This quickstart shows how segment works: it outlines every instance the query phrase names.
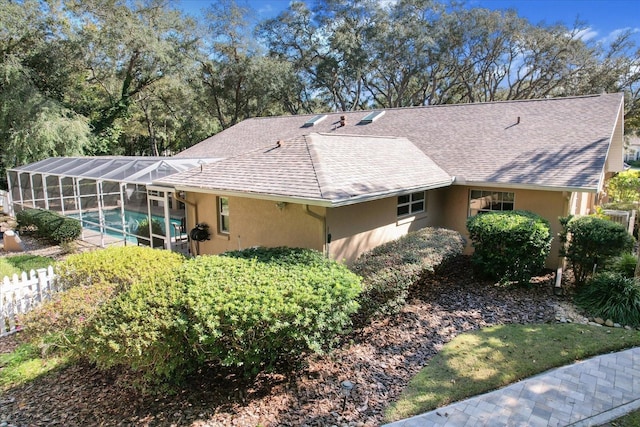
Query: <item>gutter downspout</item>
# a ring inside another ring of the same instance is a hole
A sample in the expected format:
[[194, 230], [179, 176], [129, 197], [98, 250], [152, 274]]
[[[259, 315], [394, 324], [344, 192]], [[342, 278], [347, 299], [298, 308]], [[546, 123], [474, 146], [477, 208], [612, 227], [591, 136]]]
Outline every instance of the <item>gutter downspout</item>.
[[327, 231], [326, 216], [321, 215], [310, 210], [309, 205], [305, 203], [304, 210], [306, 214], [318, 220], [322, 223], [323, 229], [323, 243], [325, 255], [329, 259], [329, 246], [330, 242], [328, 238]]

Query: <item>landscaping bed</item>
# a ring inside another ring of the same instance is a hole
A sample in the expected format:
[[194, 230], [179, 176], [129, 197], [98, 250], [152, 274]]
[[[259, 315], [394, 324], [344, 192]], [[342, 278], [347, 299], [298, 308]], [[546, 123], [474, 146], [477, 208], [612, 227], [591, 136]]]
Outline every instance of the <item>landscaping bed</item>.
[[[399, 314], [374, 322], [347, 335], [340, 347], [327, 355], [308, 357], [302, 366], [291, 371], [275, 374], [263, 374], [250, 381], [228, 374], [204, 371], [190, 380], [188, 388], [163, 395], [148, 395], [125, 386], [120, 373], [113, 371], [104, 373], [88, 365], [73, 365], [17, 388], [7, 390], [0, 399], [0, 423], [11, 425], [96, 425], [257, 426], [301, 425], [316, 426], [342, 425], [355, 426], [374, 426], [382, 423], [382, 413], [389, 403], [398, 397], [409, 381], [447, 342], [462, 332], [494, 324], [554, 322], [562, 309], [570, 306], [568, 298], [554, 295], [552, 275], [539, 276], [532, 287], [509, 288], [473, 278], [468, 257], [460, 257], [435, 274], [425, 276], [411, 290], [408, 303]], [[343, 410], [344, 400], [340, 393], [340, 383], [346, 379], [356, 385]], [[9, 351], [12, 338], [0, 339], [0, 351]]]

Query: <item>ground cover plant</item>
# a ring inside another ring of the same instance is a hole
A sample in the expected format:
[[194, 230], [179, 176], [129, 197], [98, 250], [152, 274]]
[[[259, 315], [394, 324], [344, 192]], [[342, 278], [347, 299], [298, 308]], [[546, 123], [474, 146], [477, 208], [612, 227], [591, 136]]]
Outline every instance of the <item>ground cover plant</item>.
[[627, 277], [619, 273], [611, 272], [604, 272], [595, 275], [587, 280], [586, 284], [578, 290], [575, 299], [576, 303], [593, 316], [611, 320], [620, 324], [632, 326], [640, 326], [640, 284], [636, 279]]
[[389, 421], [405, 418], [440, 407], [459, 400], [495, 389], [553, 368], [596, 355], [640, 345], [640, 331], [575, 324], [542, 324], [538, 325], [505, 325], [495, 326], [459, 335], [446, 345], [411, 381], [399, 400], [391, 404], [385, 418]]
[[0, 280], [6, 276], [12, 277], [14, 273], [19, 275], [23, 272], [28, 272], [42, 268], [46, 268], [55, 265], [55, 261], [53, 258], [42, 256], [27, 254], [22, 255], [17, 255], [9, 257], [0, 257]]
[[474, 247], [472, 259], [475, 269], [478, 273], [503, 282], [519, 282], [525, 284], [535, 275], [539, 274], [543, 270], [545, 261], [549, 254], [552, 237], [548, 221], [537, 214], [525, 211], [505, 211], [503, 212], [488, 212], [470, 217], [467, 221], [467, 228]]

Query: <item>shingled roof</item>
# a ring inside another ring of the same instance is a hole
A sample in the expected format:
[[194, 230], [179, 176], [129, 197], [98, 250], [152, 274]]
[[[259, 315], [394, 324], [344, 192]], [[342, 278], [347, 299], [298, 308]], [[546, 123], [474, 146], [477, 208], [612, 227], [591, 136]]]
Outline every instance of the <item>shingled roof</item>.
[[230, 192], [259, 196], [300, 200], [319, 205], [338, 206], [414, 191], [418, 191], [450, 185], [453, 179], [411, 142], [405, 138], [311, 133], [267, 146], [217, 162], [164, 178], [159, 183], [172, 185], [179, 189], [190, 189], [197, 188], [217, 191], [221, 193]]
[[[180, 153], [175, 157], [206, 157], [227, 158], [223, 163], [203, 166], [212, 176], [196, 178], [199, 170], [180, 174], [163, 182], [189, 183], [202, 188], [224, 188], [239, 191], [276, 193], [323, 199], [342, 200], [350, 194], [354, 197], [367, 191], [379, 192], [411, 184], [403, 179], [407, 162], [427, 162], [422, 166], [429, 172], [438, 171], [434, 182], [441, 182], [442, 173], [455, 178], [457, 183], [476, 185], [487, 184], [586, 191], [596, 191], [601, 183], [608, 152], [622, 110], [623, 94], [603, 94], [592, 96], [388, 109], [374, 121], [366, 124], [361, 122], [370, 111], [328, 113], [324, 119], [311, 126], [304, 126], [314, 115], [286, 116], [248, 119]], [[366, 156], [388, 158], [386, 152], [367, 154], [393, 145], [398, 162], [389, 164], [400, 169], [395, 175], [385, 168], [386, 184], [359, 177], [361, 165], [367, 165], [373, 172], [385, 163], [371, 162]], [[270, 163], [264, 147], [275, 147], [278, 141], [290, 141], [290, 148], [285, 144], [282, 156]], [[309, 151], [334, 153], [329, 157], [307, 155], [303, 160], [304, 140]], [[417, 187], [430, 182], [424, 176], [415, 181]], [[275, 179], [258, 182], [273, 175], [280, 177], [277, 186]], [[190, 173], [189, 180], [178, 181]], [[341, 126], [341, 116], [345, 117], [345, 124]], [[291, 157], [284, 155], [291, 148]], [[324, 144], [331, 149], [318, 148]], [[362, 191], [354, 191], [359, 185]]]

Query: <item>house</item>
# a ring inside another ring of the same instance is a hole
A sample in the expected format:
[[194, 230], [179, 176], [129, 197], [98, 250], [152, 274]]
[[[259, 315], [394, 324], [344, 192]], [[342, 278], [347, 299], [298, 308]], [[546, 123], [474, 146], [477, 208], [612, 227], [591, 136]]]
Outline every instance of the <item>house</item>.
[[[607, 179], [623, 169], [623, 94], [604, 94], [592, 96], [387, 109], [251, 119], [246, 120], [178, 154], [175, 158], [214, 158], [219, 160], [155, 180], [152, 189], [173, 192], [186, 204], [187, 225], [208, 224], [211, 238], [196, 243], [195, 253], [216, 253], [255, 246], [302, 246], [324, 251], [332, 258], [350, 262], [367, 250], [412, 231], [428, 226], [447, 227], [466, 234], [466, 218], [481, 212], [507, 210], [532, 210], [550, 221], [554, 236], [560, 231], [559, 216], [591, 213]], [[547, 266], [557, 266], [558, 243], [555, 238]]]
[[629, 136], [626, 141], [625, 147], [624, 160], [626, 162], [634, 162], [640, 160], [640, 136]]

